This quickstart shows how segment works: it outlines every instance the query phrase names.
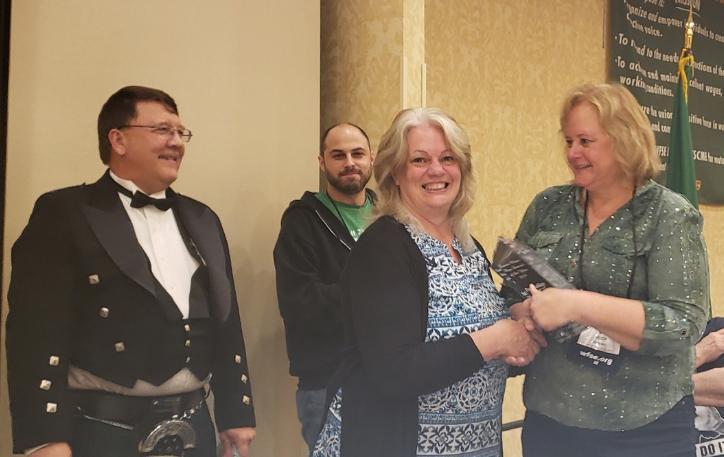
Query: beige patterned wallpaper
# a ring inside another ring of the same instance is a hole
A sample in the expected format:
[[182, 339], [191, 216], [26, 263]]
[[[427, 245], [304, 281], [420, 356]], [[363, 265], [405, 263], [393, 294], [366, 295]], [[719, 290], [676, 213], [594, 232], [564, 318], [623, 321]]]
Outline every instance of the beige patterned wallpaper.
[[401, 107], [401, 69], [403, 22], [403, 0], [321, 0], [321, 26], [320, 127], [323, 131], [330, 125], [345, 121], [356, 123], [366, 130], [374, 148], [382, 134]]
[[425, 105], [424, 94], [424, 87], [425, 37], [425, 0], [403, 0], [403, 41], [401, 99], [402, 108], [418, 107]]

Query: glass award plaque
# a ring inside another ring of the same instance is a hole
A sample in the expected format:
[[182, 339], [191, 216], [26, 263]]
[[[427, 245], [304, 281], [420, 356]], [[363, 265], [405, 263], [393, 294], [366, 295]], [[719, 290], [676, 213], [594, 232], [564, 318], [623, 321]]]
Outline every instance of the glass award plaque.
[[[575, 288], [565, 278], [530, 247], [519, 241], [499, 237], [492, 260], [492, 268], [504, 279], [504, 285], [517, 293], [524, 299], [530, 296], [528, 285], [533, 284], [539, 291], [551, 287], [569, 289]], [[586, 328], [582, 325], [572, 322], [555, 330], [550, 333], [557, 342], [564, 342], [579, 334]]]

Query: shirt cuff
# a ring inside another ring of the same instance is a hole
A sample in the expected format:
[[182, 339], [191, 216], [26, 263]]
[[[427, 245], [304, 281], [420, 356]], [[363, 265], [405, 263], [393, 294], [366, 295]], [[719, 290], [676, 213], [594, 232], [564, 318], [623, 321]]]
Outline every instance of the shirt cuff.
[[44, 444], [31, 448], [24, 450], [24, 455], [28, 456], [37, 451], [51, 444], [52, 443], [44, 443]]

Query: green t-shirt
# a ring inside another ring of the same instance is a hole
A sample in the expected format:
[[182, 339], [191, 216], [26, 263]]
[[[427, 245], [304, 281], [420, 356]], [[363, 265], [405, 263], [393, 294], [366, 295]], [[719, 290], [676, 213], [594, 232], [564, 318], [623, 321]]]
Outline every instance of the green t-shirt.
[[345, 226], [354, 240], [356, 241], [368, 225], [373, 208], [373, 204], [368, 194], [362, 206], [350, 205], [332, 200], [326, 192], [320, 192], [315, 194], [316, 198], [322, 202]]

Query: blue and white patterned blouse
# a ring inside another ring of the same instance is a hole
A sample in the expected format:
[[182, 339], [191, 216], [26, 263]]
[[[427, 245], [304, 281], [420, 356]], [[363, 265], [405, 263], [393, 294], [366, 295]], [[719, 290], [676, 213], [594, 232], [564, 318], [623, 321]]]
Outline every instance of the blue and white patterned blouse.
[[[502, 455], [500, 437], [502, 402], [508, 366], [500, 361], [490, 361], [471, 376], [433, 393], [422, 395], [418, 398], [418, 433], [417, 456], [474, 457], [489, 457]], [[458, 241], [454, 239], [453, 246], [462, 258], [461, 264], [456, 263], [443, 242], [405, 226], [425, 258], [429, 280], [428, 326], [425, 341], [430, 342], [459, 336], [487, 327], [508, 316], [508, 311], [488, 274], [489, 266], [482, 253], [476, 250], [471, 254], [464, 254]], [[342, 389], [339, 389], [330, 407], [325, 424], [313, 452], [313, 457], [340, 457]]]

